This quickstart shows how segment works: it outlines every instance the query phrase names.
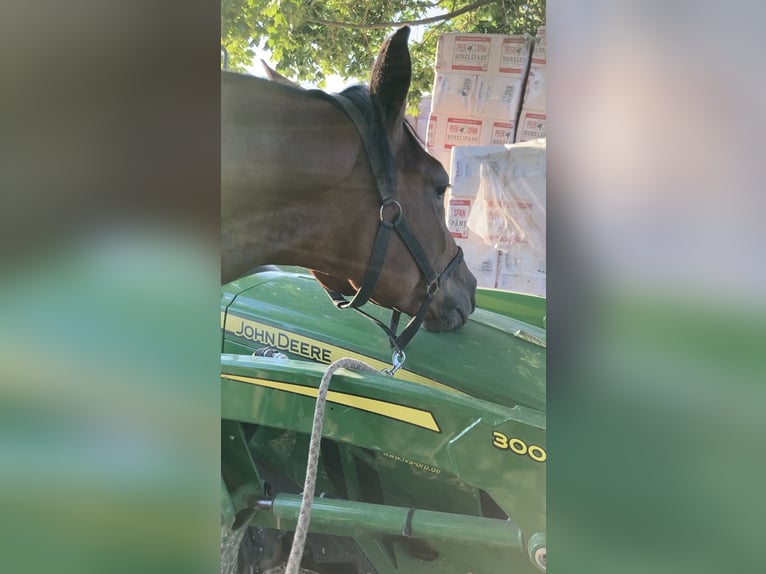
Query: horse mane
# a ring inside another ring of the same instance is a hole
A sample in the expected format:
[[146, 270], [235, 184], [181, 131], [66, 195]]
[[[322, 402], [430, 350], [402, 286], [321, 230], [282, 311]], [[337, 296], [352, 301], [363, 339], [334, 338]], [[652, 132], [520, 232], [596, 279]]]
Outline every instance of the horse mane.
[[[222, 77], [235, 81], [251, 81], [268, 82], [273, 89], [294, 95], [300, 95], [325, 99], [331, 99], [333, 95], [318, 89], [305, 89], [294, 83], [288, 83], [235, 72], [222, 70]], [[367, 86], [359, 84], [345, 88], [340, 94], [350, 100], [363, 114], [368, 125], [373, 125], [372, 97]], [[411, 123], [405, 119], [405, 128], [425, 150], [426, 144], [418, 135]]]
[[[365, 110], [368, 115], [365, 120], [372, 122], [372, 111], [371, 101], [372, 97], [369, 92], [366, 86], [360, 85], [355, 85], [343, 90], [341, 94], [349, 99], [360, 109]], [[405, 129], [412, 137], [423, 149], [427, 149], [426, 143], [420, 138], [415, 129], [409, 121], [405, 119], [404, 124]]]
[[[389, 179], [394, 190], [396, 186], [396, 166], [391, 152], [385, 127], [383, 123], [381, 110], [367, 86], [359, 84], [344, 89], [339, 95], [350, 101], [361, 114], [366, 125], [366, 135], [368, 139], [368, 144], [381, 155], [385, 166], [385, 177]], [[336, 100], [337, 96], [318, 89], [306, 89], [283, 83], [247, 75], [227, 73], [223, 75], [238, 81], [255, 80], [269, 85], [270, 89], [294, 96], [322, 99], [339, 105]], [[413, 127], [405, 119], [403, 128], [425, 150], [425, 146], [416, 133]]]
[[[341, 94], [352, 101], [360, 110], [365, 110], [368, 115], [365, 119], [369, 122], [372, 121], [372, 117], [371, 96], [367, 87], [362, 85], [355, 85], [343, 90]], [[404, 122], [405, 128], [418, 143], [425, 149], [426, 144], [418, 135], [415, 129], [409, 121], [405, 119]]]
[[372, 122], [372, 97], [367, 86], [363, 85], [353, 85], [343, 90], [340, 94], [351, 101], [365, 116], [365, 118], [368, 122]]
[[414, 126], [405, 118], [404, 123], [407, 130], [412, 136], [420, 145], [423, 149], [427, 149], [427, 145], [425, 141], [419, 136]]

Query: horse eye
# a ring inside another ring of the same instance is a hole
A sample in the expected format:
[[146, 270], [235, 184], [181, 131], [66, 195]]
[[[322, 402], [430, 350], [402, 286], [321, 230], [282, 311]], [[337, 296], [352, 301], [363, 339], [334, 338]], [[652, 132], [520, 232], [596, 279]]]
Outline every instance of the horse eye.
[[452, 186], [448, 185], [436, 187], [436, 191], [437, 197], [441, 199], [445, 194], [447, 189]]

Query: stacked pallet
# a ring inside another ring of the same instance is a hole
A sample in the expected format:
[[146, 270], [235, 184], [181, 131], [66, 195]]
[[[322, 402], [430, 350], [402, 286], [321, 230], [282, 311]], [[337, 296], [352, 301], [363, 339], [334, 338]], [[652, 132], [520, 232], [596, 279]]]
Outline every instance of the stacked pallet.
[[528, 71], [534, 40], [530, 35], [513, 36], [494, 34], [443, 34], [438, 40], [435, 75], [427, 137], [428, 150], [449, 170], [451, 149], [457, 146], [494, 146], [514, 142], [518, 115], [521, 104], [523, 84]]
[[545, 255], [546, 235], [545, 215], [546, 183], [546, 143], [544, 139], [500, 146], [453, 147], [450, 177], [452, 184], [446, 199], [447, 225], [457, 244], [462, 247], [466, 263], [481, 287], [488, 287], [546, 296], [546, 259]]

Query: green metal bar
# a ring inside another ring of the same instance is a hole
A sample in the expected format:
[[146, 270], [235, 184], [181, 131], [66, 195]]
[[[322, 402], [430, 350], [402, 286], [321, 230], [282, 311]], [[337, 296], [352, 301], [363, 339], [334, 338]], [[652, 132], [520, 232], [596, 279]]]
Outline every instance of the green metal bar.
[[[452, 541], [489, 546], [500, 546], [525, 552], [522, 531], [510, 521], [425, 510], [416, 510], [411, 518], [411, 537], [437, 542], [448, 542]], [[311, 513], [311, 526], [332, 525], [334, 530], [342, 530], [347, 533], [358, 535], [360, 530], [389, 535], [403, 535], [410, 509], [376, 504], [319, 498], [314, 498]], [[270, 506], [273, 514], [278, 520], [296, 521], [300, 510], [301, 496], [282, 493], [272, 500], [261, 505]]]
[[233, 525], [235, 518], [236, 511], [222, 477], [221, 482], [221, 493], [222, 497], [221, 502], [221, 510], [224, 524], [229, 528]]
[[253, 484], [244, 484], [230, 493], [230, 498], [236, 512], [242, 511], [243, 509], [252, 508], [256, 500], [262, 496], [262, 490]]
[[479, 288], [476, 293], [476, 304], [478, 308], [484, 309], [526, 322], [544, 329], [546, 328], [546, 298], [527, 294]]
[[356, 464], [356, 460], [353, 454], [347, 446], [342, 445], [340, 449], [340, 456], [343, 473], [345, 480], [347, 497], [351, 500], [359, 500], [362, 498], [357, 468]]
[[[263, 483], [253, 459], [245, 438], [241, 423], [237, 421], [223, 419], [221, 423], [221, 459], [223, 463], [223, 470], [224, 480], [233, 493], [243, 485], [251, 485], [261, 489]], [[239, 511], [240, 507], [232, 493], [233, 502]]]
[[530, 538], [527, 545], [528, 556], [531, 562], [540, 570], [545, 571], [546, 567], [546, 559], [547, 555], [546, 544], [546, 533], [535, 533]]

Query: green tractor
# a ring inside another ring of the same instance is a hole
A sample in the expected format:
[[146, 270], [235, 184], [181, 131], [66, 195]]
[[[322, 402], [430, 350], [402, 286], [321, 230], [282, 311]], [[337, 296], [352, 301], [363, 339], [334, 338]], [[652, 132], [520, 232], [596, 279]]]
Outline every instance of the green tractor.
[[[443, 333], [420, 331], [408, 346], [404, 365], [393, 365], [386, 335], [372, 322], [357, 314], [340, 312], [327, 297], [319, 283], [303, 269], [268, 267], [223, 286], [221, 306], [222, 349], [222, 571], [281, 573], [292, 543], [306, 474], [310, 434], [320, 380], [330, 363], [344, 356], [362, 360], [380, 373], [362, 373], [341, 369], [333, 377], [328, 394], [309, 530], [303, 554], [302, 572], [354, 574], [432, 573], [436, 574], [531, 573], [546, 570], [545, 300], [539, 297], [485, 289], [476, 291], [477, 309], [460, 330]], [[369, 313], [383, 321], [384, 308], [372, 308]]]

